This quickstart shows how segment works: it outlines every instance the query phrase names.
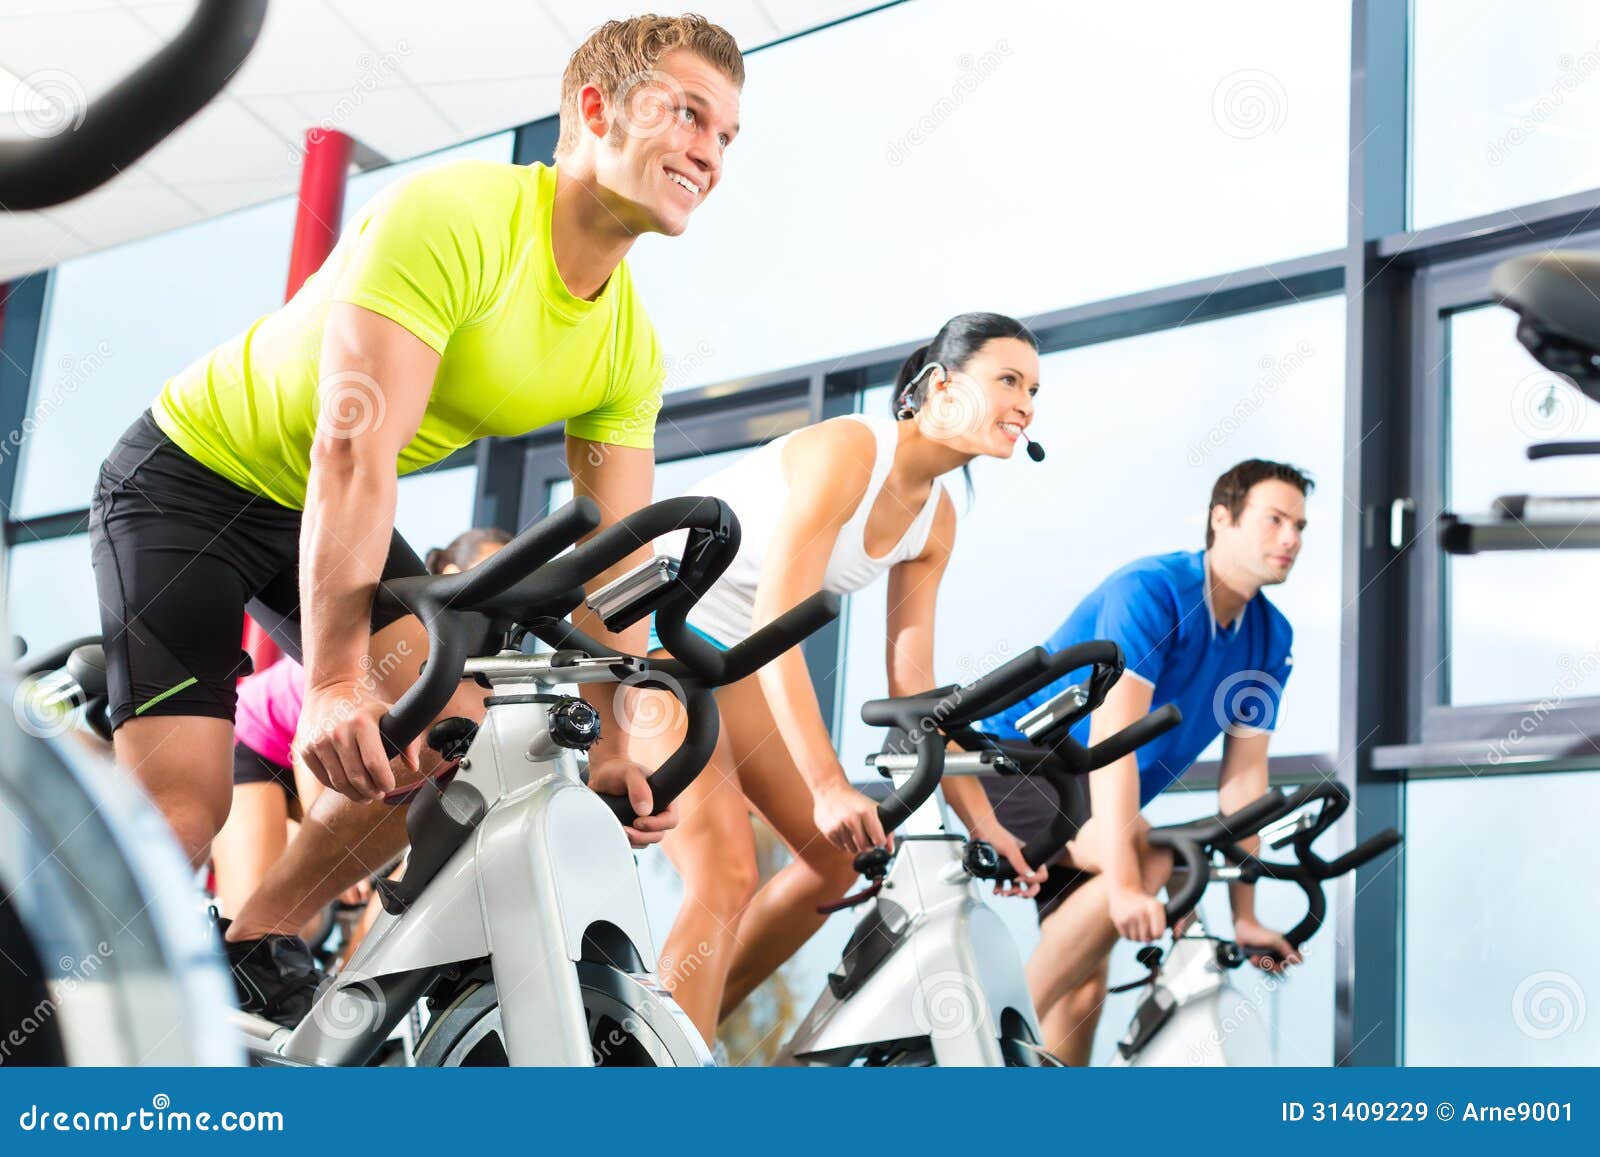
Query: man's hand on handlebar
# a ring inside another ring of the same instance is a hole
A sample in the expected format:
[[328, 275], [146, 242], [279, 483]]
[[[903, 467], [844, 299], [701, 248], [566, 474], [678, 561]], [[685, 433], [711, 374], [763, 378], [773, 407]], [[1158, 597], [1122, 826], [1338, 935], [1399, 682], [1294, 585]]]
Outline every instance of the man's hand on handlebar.
[[1010, 864], [1016, 876], [1009, 880], [996, 882], [993, 893], [1000, 896], [1012, 896], [1029, 899], [1037, 895], [1041, 886], [1048, 877], [1048, 867], [1043, 865], [1035, 868], [1027, 863], [1023, 853], [1023, 843], [1007, 829], [997, 823], [989, 827], [977, 826], [972, 831], [973, 838], [982, 840], [991, 845], [1002, 859]]
[[[391, 705], [355, 682], [337, 682], [307, 690], [297, 730], [295, 748], [316, 780], [358, 803], [373, 802], [396, 787], [396, 780], [377, 723]], [[400, 758], [410, 780], [419, 772], [421, 736], [406, 747]]]
[[[1303, 963], [1303, 958], [1282, 934], [1267, 928], [1253, 919], [1242, 920], [1235, 918], [1234, 940], [1248, 954], [1252, 964], [1264, 971], [1279, 971], [1291, 965]], [[1266, 954], [1253, 950], [1268, 950]]]
[[893, 850], [892, 837], [885, 834], [876, 803], [849, 784], [841, 769], [837, 780], [815, 796], [813, 818], [818, 829], [831, 844], [854, 855], [881, 846]]
[[1165, 906], [1157, 899], [1147, 894], [1140, 887], [1109, 882], [1108, 900], [1109, 914], [1118, 933], [1124, 939], [1142, 942], [1155, 942], [1167, 929]]
[[654, 803], [648, 780], [649, 771], [626, 756], [625, 745], [601, 739], [588, 752], [588, 784], [591, 789], [602, 794], [627, 796], [638, 818], [624, 828], [632, 848], [639, 849], [658, 843], [679, 822], [675, 802], [657, 814], [652, 814]]

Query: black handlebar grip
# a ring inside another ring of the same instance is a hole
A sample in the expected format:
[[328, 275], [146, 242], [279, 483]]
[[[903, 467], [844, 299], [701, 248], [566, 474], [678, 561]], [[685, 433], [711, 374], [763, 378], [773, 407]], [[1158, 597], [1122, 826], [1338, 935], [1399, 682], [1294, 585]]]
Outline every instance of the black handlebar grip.
[[1230, 842], [1256, 834], [1260, 829], [1288, 811], [1293, 810], [1293, 800], [1280, 789], [1272, 789], [1232, 813], [1217, 816], [1211, 823], [1216, 834], [1207, 842], [1222, 840]]
[[65, 132], [38, 139], [0, 141], [0, 203], [13, 212], [45, 208], [81, 196], [126, 169], [207, 104], [232, 77], [256, 43], [265, 17], [266, 0], [199, 0], [189, 20], [172, 41], [81, 112], [78, 123]]
[[963, 686], [954, 694], [947, 714], [936, 721], [940, 726], [958, 726], [993, 714], [1019, 700], [1050, 681], [1050, 655], [1043, 647], [1033, 647], [992, 671]]
[[1210, 866], [1199, 843], [1176, 833], [1157, 830], [1150, 833], [1149, 840], [1152, 847], [1166, 846], [1173, 851], [1178, 861], [1174, 870], [1182, 870], [1185, 874], [1183, 885], [1176, 895], [1171, 896], [1165, 907], [1167, 927], [1171, 928], [1192, 911], [1201, 899], [1210, 880]]
[[[715, 749], [719, 735], [720, 719], [713, 693], [709, 689], [691, 685], [684, 690], [683, 701], [687, 714], [687, 726], [685, 738], [678, 748], [649, 778], [652, 800], [652, 814], [658, 814], [669, 806], [693, 781], [709, 760]], [[626, 795], [598, 793], [624, 826], [630, 826], [638, 816]]]
[[[1043, 663], [1037, 664], [1033, 653], [1044, 648], [1035, 648], [974, 683], [963, 692], [961, 703], [948, 722], [950, 726], [965, 724], [999, 713], [1081, 667], [1090, 666], [1099, 671], [1109, 667], [1119, 674], [1122, 669], [1122, 656], [1116, 644], [1107, 640], [1091, 640], [1053, 653], [1045, 652]], [[988, 680], [1002, 675], [1006, 677], [989, 685]]]
[[462, 670], [468, 657], [468, 640], [482, 629], [484, 621], [481, 615], [449, 613], [436, 608], [424, 608], [423, 619], [429, 634], [429, 656], [417, 681], [403, 693], [379, 721], [379, 731], [389, 759], [397, 758], [410, 743], [423, 733], [446, 707], [460, 684]]
[[838, 616], [841, 604], [839, 596], [828, 591], [820, 591], [795, 606], [722, 655], [721, 683], [730, 683], [745, 678], [805, 639]]
[[917, 764], [911, 776], [879, 805], [878, 814], [885, 833], [890, 833], [909, 817], [937, 788], [943, 773], [945, 750], [944, 739], [937, 731], [925, 728], [921, 717], [909, 713], [902, 722], [917, 757]]
[[1179, 725], [1183, 719], [1177, 704], [1168, 703], [1158, 710], [1147, 715], [1089, 749], [1089, 769], [1104, 767], [1133, 752], [1144, 744]]
[[1402, 843], [1402, 837], [1397, 830], [1390, 828], [1383, 830], [1359, 844], [1354, 848], [1327, 864], [1321, 873], [1327, 878], [1337, 877], [1355, 869]]

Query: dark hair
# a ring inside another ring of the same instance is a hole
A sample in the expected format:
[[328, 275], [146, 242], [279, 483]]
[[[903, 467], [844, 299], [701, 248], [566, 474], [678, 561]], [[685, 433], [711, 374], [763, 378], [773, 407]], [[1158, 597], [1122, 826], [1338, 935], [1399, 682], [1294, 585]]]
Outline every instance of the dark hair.
[[432, 574], [441, 574], [445, 565], [453, 564], [460, 570], [465, 570], [475, 563], [485, 547], [490, 545], [501, 547], [510, 542], [511, 536], [502, 529], [491, 527], [470, 529], [457, 536], [446, 547], [429, 549], [425, 559], [426, 569]]
[[[1013, 338], [1024, 341], [1037, 351], [1039, 347], [1038, 338], [1021, 322], [1008, 316], [989, 312], [971, 312], [957, 315], [949, 319], [930, 342], [919, 347], [908, 356], [897, 374], [890, 400], [892, 415], [898, 420], [905, 420], [920, 408], [926, 396], [926, 378], [922, 376], [929, 364], [938, 363], [947, 371], [964, 369], [974, 355], [990, 341], [999, 338]], [[973, 495], [970, 467], [963, 466], [962, 471], [970, 501]], [[915, 387], [907, 391], [914, 381]]]
[[[948, 320], [930, 342], [913, 351], [902, 365], [897, 375], [891, 400], [891, 412], [899, 420], [904, 408], [918, 409], [925, 395], [925, 379], [918, 380], [930, 363], [938, 363], [948, 371], [964, 369], [974, 354], [990, 341], [999, 338], [1013, 338], [1024, 341], [1037, 351], [1038, 339], [1022, 322], [1008, 316], [985, 312], [974, 312], [957, 315]], [[918, 385], [906, 396], [908, 386], [915, 380]]]
[[1303, 496], [1308, 496], [1316, 485], [1306, 472], [1288, 464], [1259, 459], [1249, 459], [1236, 464], [1216, 480], [1207, 510], [1206, 533], [1206, 547], [1212, 547], [1215, 537], [1211, 522], [1211, 513], [1219, 504], [1227, 508], [1231, 523], [1236, 525], [1246, 503], [1250, 490], [1259, 483], [1266, 481], [1281, 481], [1297, 488]]

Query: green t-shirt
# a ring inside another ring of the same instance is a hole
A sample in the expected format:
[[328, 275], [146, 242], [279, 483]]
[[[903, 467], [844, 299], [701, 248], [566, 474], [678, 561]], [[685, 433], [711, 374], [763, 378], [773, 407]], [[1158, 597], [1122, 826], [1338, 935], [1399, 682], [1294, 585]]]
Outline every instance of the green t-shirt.
[[[551, 248], [551, 214], [557, 185], [555, 168], [466, 160], [431, 170], [386, 189], [351, 223], [324, 264], [288, 303], [169, 379], [152, 409], [156, 423], [186, 454], [243, 488], [289, 508], [303, 509], [319, 408], [318, 385], [322, 332], [330, 302], [348, 302], [392, 319], [442, 355], [420, 429], [398, 457], [401, 475], [425, 466], [484, 436], [517, 436], [561, 420], [569, 435], [619, 446], [651, 448], [665, 370], [657, 336], [638, 298], [626, 263], [619, 264], [596, 301], [576, 299], [560, 279]], [[381, 400], [372, 390], [331, 385], [342, 422], [382, 421]]]

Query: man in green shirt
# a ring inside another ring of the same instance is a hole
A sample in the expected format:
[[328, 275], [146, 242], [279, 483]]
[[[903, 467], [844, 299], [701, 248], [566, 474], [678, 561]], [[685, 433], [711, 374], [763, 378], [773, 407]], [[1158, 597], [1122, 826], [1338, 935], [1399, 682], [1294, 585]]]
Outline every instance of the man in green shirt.
[[[403, 810], [359, 806], [419, 777], [420, 743], [391, 765], [384, 754], [376, 722], [415, 676], [428, 645], [418, 620], [374, 615], [372, 598], [381, 580], [424, 570], [393, 530], [397, 479], [487, 435], [515, 436], [563, 420], [575, 492], [595, 499], [608, 525], [651, 499], [654, 431], [664, 375], [660, 347], [623, 259], [641, 233], [678, 234], [721, 177], [724, 153], [736, 133], [743, 63], [733, 38], [701, 17], [644, 17], [604, 24], [575, 53], [564, 75], [556, 167], [463, 162], [426, 173], [390, 188], [349, 225], [329, 259], [289, 302], [170, 379], [152, 408], [123, 437], [100, 472], [89, 526], [103, 621], [117, 759], [151, 794], [193, 863], [201, 864], [229, 809], [234, 683], [246, 668], [238, 645], [246, 607], [308, 670], [296, 752], [331, 790], [319, 800], [291, 849], [224, 933], [246, 1007], [290, 1024], [308, 1009], [319, 977], [294, 931], [341, 890], [404, 847]], [[636, 845], [658, 841], [675, 820], [670, 810], [653, 818], [644, 771], [626, 760], [609, 695], [594, 695], [604, 737], [591, 752], [591, 785], [630, 796], [638, 816], [628, 833]], [[577, 624], [611, 645], [641, 651], [644, 626], [614, 636], [582, 609]], [[481, 714], [482, 693], [466, 683], [444, 715]], [[641, 560], [629, 558], [598, 579], [602, 583]]]

